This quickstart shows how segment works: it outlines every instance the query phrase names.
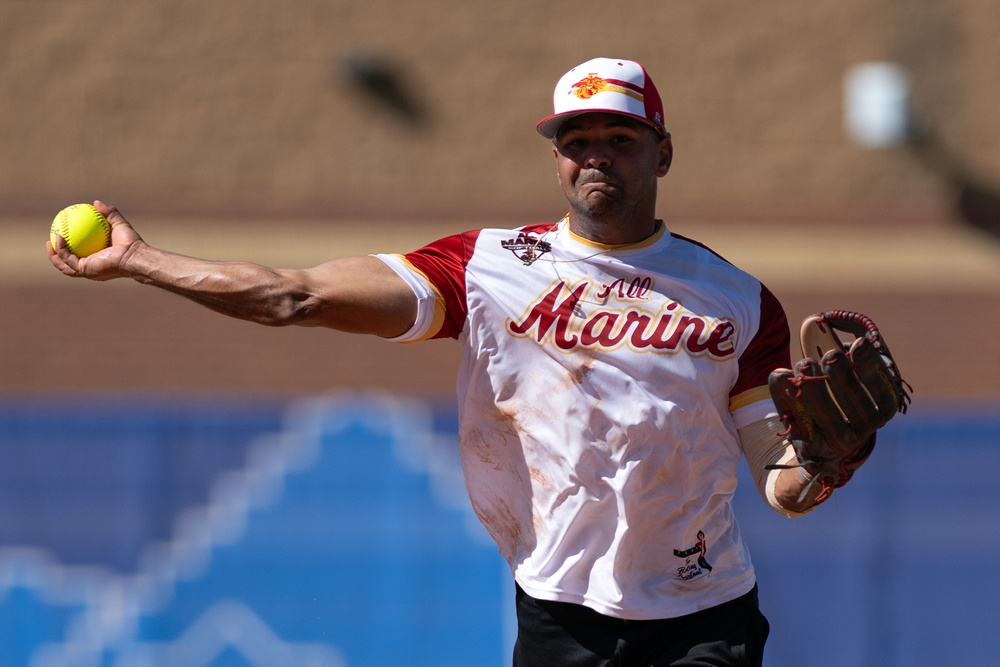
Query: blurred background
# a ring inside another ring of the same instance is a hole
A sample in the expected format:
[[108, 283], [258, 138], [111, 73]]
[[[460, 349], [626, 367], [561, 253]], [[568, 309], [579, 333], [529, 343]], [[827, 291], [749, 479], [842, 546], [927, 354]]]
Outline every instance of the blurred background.
[[[658, 84], [676, 149], [671, 173], [661, 182], [660, 213], [672, 230], [696, 238], [768, 283], [794, 323], [815, 311], [838, 308], [862, 311], [878, 322], [915, 393], [911, 413], [891, 423], [869, 467], [836, 500], [800, 523], [768, 517], [753, 496], [738, 505], [760, 572], [765, 610], [773, 620], [768, 665], [945, 665], [956, 653], [972, 664], [989, 664], [981, 637], [997, 625], [989, 602], [1000, 589], [994, 446], [1000, 438], [1000, 362], [992, 350], [1000, 320], [1000, 7], [984, 0], [849, 0], [738, 6], [717, 0], [684, 3], [640, 0], [621, 7], [586, 0], [506, 3], [277, 0], [0, 0], [0, 232], [0, 665], [492, 665], [509, 663], [509, 574], [468, 513], [455, 471], [453, 386], [459, 348], [447, 340], [406, 347], [327, 331], [265, 329], [206, 312], [178, 297], [130, 283], [95, 284], [65, 279], [49, 265], [43, 249], [51, 219], [64, 205], [98, 198], [118, 206], [148, 242], [186, 254], [302, 268], [345, 254], [407, 251], [443, 235], [486, 225], [510, 227], [561, 218], [565, 211], [548, 145], [532, 128], [550, 109], [552, 85], [568, 68], [597, 55], [638, 59]], [[827, 619], [830, 647], [807, 641], [801, 619], [805, 613]]]

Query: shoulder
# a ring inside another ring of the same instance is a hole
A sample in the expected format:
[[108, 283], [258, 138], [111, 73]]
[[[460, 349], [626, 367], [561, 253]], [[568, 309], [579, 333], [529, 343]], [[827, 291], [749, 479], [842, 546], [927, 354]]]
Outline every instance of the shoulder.
[[671, 231], [664, 247], [665, 261], [669, 261], [673, 266], [671, 270], [684, 279], [691, 285], [710, 294], [726, 295], [730, 298], [747, 299], [753, 302], [762, 297], [762, 290], [766, 289], [759, 279], [747, 271], [738, 266], [704, 243]]
[[732, 267], [734, 270], [744, 272], [727, 259], [707, 245], [692, 238], [671, 231], [669, 235], [672, 242], [671, 245], [677, 250], [686, 251], [696, 256]]
[[544, 222], [515, 227], [487, 227], [469, 230], [436, 240], [408, 254], [425, 252], [429, 249], [446, 252], [450, 254], [463, 253], [471, 253], [482, 241], [500, 248], [512, 244], [520, 237], [538, 237], [553, 231], [558, 227], [558, 223]]

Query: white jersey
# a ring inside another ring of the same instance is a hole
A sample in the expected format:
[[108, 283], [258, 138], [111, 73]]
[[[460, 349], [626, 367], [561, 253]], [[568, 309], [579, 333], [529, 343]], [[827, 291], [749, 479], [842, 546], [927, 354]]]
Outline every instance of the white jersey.
[[417, 321], [399, 342], [451, 336], [465, 347], [458, 380], [461, 456], [471, 504], [509, 563], [521, 588], [536, 598], [582, 604], [610, 616], [635, 620], [677, 617], [732, 600], [754, 587], [754, 571], [731, 508], [741, 450], [736, 429], [775, 413], [765, 384], [771, 369], [789, 366], [789, 329], [780, 305], [760, 282], [702, 246], [667, 231], [661, 222], [656, 235], [640, 243], [618, 248], [596, 245], [572, 233], [565, 218], [561, 223], [530, 226], [515, 230], [487, 229], [449, 237], [405, 256], [380, 255], [413, 289], [421, 303]]

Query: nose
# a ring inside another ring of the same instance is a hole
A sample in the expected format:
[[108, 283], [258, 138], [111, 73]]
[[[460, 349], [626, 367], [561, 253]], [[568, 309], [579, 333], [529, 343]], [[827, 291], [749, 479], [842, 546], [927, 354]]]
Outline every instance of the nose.
[[600, 142], [593, 142], [588, 148], [583, 164], [585, 168], [597, 169], [609, 167], [611, 163], [610, 151], [606, 145]]

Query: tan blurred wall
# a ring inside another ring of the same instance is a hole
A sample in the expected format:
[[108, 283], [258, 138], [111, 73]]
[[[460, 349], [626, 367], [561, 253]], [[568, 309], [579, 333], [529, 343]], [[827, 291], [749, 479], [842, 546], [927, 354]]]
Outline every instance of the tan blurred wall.
[[[177, 297], [131, 283], [96, 284], [64, 279], [48, 264], [42, 248], [51, 216], [66, 204], [100, 197], [121, 207], [153, 244], [204, 257], [304, 266], [346, 253], [408, 250], [437, 236], [487, 222], [509, 226], [559, 217], [565, 209], [547, 147], [532, 127], [549, 110], [551, 87], [564, 70], [596, 54], [637, 58], [647, 65], [663, 95], [676, 150], [673, 168], [663, 183], [662, 212], [673, 230], [698, 238], [766, 281], [784, 303], [792, 324], [822, 308], [866, 311], [880, 324], [920, 400], [945, 396], [1000, 396], [1000, 356], [987, 354], [1000, 327], [1000, 241], [960, 225], [940, 176], [904, 148], [868, 150], [847, 141], [842, 125], [843, 73], [858, 61], [893, 60], [910, 70], [916, 108], [950, 151], [984, 183], [1000, 187], [1000, 5], [990, 0], [775, 0], [765, 3], [651, 0], [616, 3], [560, 0], [499, 2], [367, 0], [0, 0], [0, 232], [0, 397], [116, 391], [314, 393], [334, 389], [452, 392], [458, 350], [449, 341], [406, 346], [325, 331], [268, 329], [220, 317]], [[408, 123], [346, 81], [344, 61], [358, 55], [385, 59], [401, 68], [408, 88], [426, 109], [426, 123]], [[941, 326], [957, 340], [942, 345]]]
[[[871, 206], [922, 209], [941, 200], [940, 181], [905, 150], [869, 151], [847, 142], [842, 127], [842, 81], [846, 68], [860, 61], [890, 59], [910, 69], [917, 106], [954, 151], [992, 181], [1000, 183], [1000, 5], [990, 0], [772, 0], [766, 3], [651, 0], [617, 3], [588, 0], [509, 0], [505, 2], [362, 0], [1, 0], [0, 5], [0, 195], [11, 209], [47, 211], [98, 196], [132, 208], [243, 213], [264, 208], [343, 218], [375, 211], [432, 217], [466, 210], [473, 216], [530, 212], [545, 216], [561, 206], [545, 144], [531, 128], [548, 109], [551, 86], [566, 69], [594, 55], [633, 57], [645, 63], [662, 91], [677, 152], [663, 202], [684, 211], [714, 208], [793, 210], [799, 216]], [[427, 108], [427, 124], [408, 125], [345, 83], [343, 59], [353, 53], [386, 58], [402, 67], [409, 86]]]

